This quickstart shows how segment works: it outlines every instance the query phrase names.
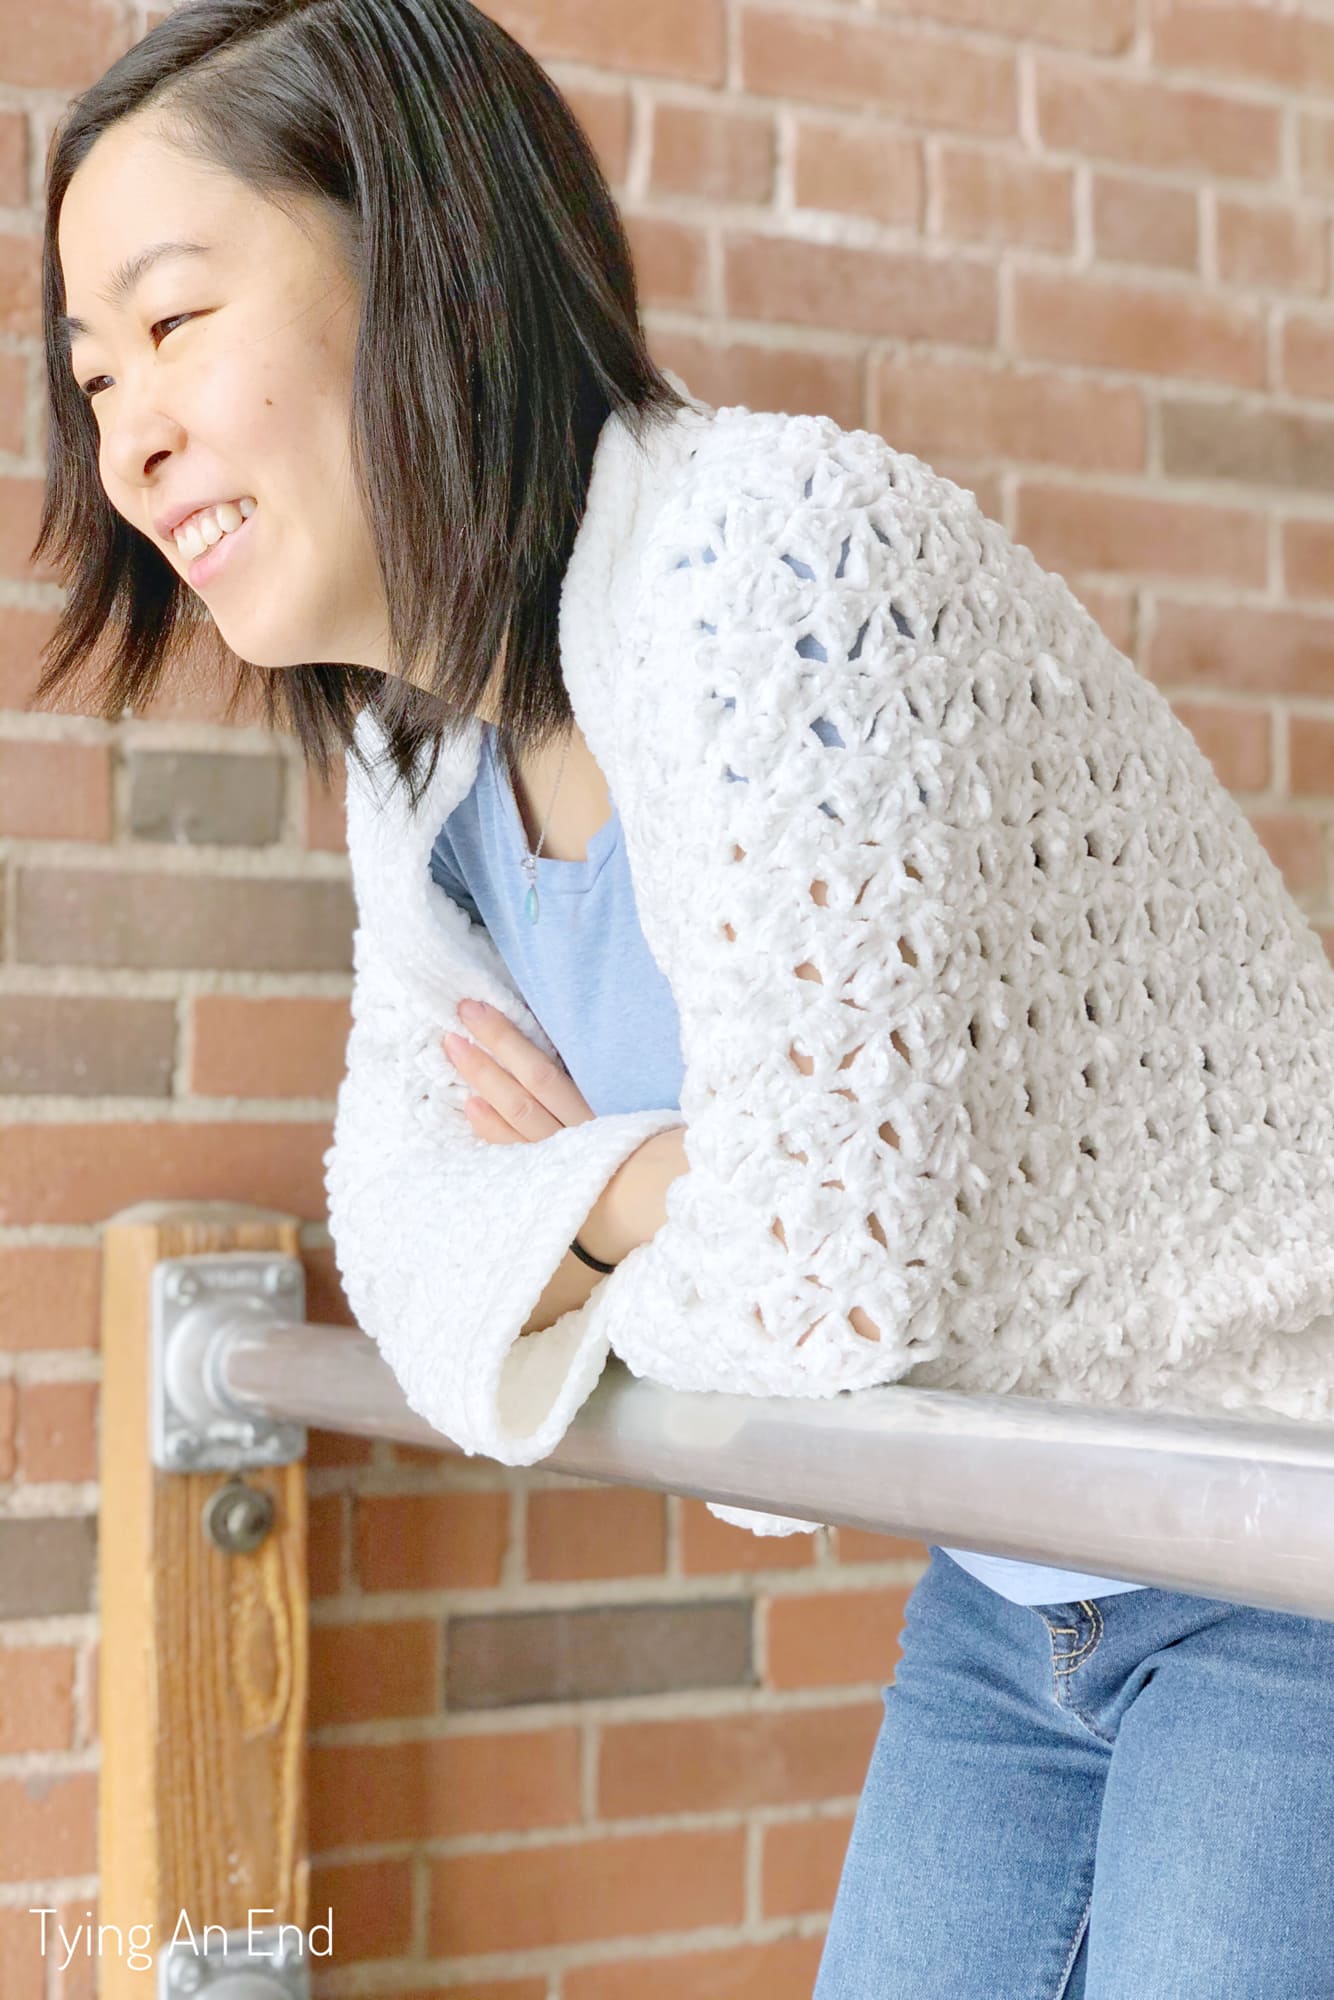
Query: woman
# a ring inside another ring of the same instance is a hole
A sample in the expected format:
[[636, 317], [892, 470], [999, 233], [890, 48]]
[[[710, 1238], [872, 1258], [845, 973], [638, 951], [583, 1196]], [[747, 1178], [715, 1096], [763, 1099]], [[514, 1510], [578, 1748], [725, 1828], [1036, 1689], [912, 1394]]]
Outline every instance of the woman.
[[[550, 1452], [612, 1352], [669, 1386], [819, 1395], [896, 1379], [1148, 1406], [1330, 1414], [1334, 1293], [1334, 974], [1184, 729], [1069, 596], [952, 484], [881, 440], [822, 421], [694, 405], [649, 360], [621, 223], [582, 133], [538, 65], [466, 0], [194, 0], [155, 28], [69, 110], [50, 151], [44, 281], [52, 447], [38, 553], [59, 559], [70, 590], [37, 697], [76, 678], [112, 631], [95, 696], [108, 719], [144, 706], [186, 640], [197, 640], [296, 731], [313, 766], [347, 752], [349, 845], [358, 912], [354, 1022], [328, 1166], [330, 1224], [349, 1301], [417, 1408], [465, 1449], [524, 1464]], [[1334, 1624], [933, 1547], [854, 1832], [818, 1984], [819, 1999], [1334, 1995]], [[812, 1525], [739, 1513], [758, 1532]]]

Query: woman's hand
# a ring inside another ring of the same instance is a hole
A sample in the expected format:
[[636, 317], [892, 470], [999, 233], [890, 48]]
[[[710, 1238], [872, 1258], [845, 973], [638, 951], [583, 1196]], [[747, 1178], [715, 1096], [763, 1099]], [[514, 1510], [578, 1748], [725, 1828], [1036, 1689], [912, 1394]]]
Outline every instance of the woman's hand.
[[[450, 1033], [441, 1038], [447, 1055], [474, 1092], [463, 1107], [477, 1136], [496, 1144], [527, 1143], [548, 1136], [562, 1126], [584, 1123], [596, 1116], [567, 1072], [539, 1050], [507, 1017], [483, 1003], [464, 1000], [458, 1010], [480, 1047]], [[685, 1151], [686, 1126], [680, 1124], [654, 1134], [623, 1162], [600, 1197], [606, 1229], [616, 1238], [612, 1262], [651, 1239], [666, 1222], [666, 1191], [673, 1181], [690, 1170]]]
[[446, 1054], [474, 1093], [464, 1104], [465, 1114], [477, 1136], [496, 1144], [529, 1143], [549, 1136], [559, 1128], [590, 1121], [595, 1115], [567, 1071], [537, 1048], [504, 1014], [480, 1001], [464, 1000], [457, 1010], [479, 1047], [460, 1036], [446, 1034], [442, 1039]]

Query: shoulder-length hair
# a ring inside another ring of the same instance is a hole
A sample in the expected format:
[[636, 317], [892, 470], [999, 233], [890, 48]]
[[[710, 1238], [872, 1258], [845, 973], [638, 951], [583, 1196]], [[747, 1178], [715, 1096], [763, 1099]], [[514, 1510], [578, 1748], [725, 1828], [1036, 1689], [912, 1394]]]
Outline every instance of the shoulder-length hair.
[[[144, 708], [181, 645], [198, 639], [206, 657], [236, 677], [224, 719], [256, 693], [269, 726], [291, 727], [325, 782], [336, 750], [362, 755], [352, 733], [362, 708], [374, 709], [415, 810], [441, 749], [473, 717], [506, 640], [492, 711], [504, 754], [548, 741], [574, 714], [560, 673], [557, 620], [561, 580], [584, 509], [594, 448], [607, 415], [619, 412], [638, 437], [684, 402], [647, 354], [626, 232], [590, 144], [566, 101], [532, 55], [467, 0], [188, 0], [145, 35], [66, 110], [49, 147], [42, 284], [48, 391], [48, 452], [43, 516], [30, 560], [47, 559], [68, 592], [33, 699], [39, 702], [94, 665], [93, 705], [106, 721]], [[73, 380], [59, 318], [66, 306], [56, 230], [70, 178], [104, 130], [147, 111], [186, 155], [224, 169], [278, 206], [321, 195], [361, 290], [349, 441], [388, 601], [391, 672], [325, 661], [269, 670], [238, 658], [163, 553], [115, 510], [100, 484], [96, 420]]]

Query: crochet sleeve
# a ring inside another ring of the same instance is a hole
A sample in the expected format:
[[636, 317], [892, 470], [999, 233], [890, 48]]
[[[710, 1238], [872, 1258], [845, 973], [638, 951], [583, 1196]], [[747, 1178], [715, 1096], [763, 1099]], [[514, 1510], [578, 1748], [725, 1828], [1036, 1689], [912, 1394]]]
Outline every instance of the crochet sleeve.
[[[938, 1281], [954, 1235], [964, 1112], [949, 1087], [957, 1053], [931, 1024], [943, 1018], [930, 955], [942, 908], [923, 878], [949, 877], [949, 856], [931, 822], [931, 754], [944, 724], [915, 730], [912, 689], [970, 579], [945, 573], [931, 540], [943, 507], [962, 512], [948, 546], [965, 549], [982, 520], [974, 498], [868, 433], [841, 433], [821, 419], [753, 417], [730, 455], [722, 447], [654, 527], [630, 657], [666, 711], [654, 739], [659, 782], [652, 815], [624, 814], [631, 860], [646, 881], [640, 907], [647, 939], [678, 997], [684, 1070], [680, 1099], [690, 1171], [668, 1189], [666, 1225], [628, 1261], [634, 1272], [607, 1316], [612, 1346], [633, 1371], [678, 1389], [821, 1396], [898, 1379], [930, 1353], [939, 1323]], [[692, 886], [686, 897], [655, 878], [661, 867]], [[671, 856], [662, 855], [652, 819], [672, 827]], [[630, 687], [616, 727], [637, 729]]]
[[675, 1109], [599, 1116], [525, 1145], [492, 1145], [474, 1134], [462, 1108], [469, 1088], [445, 1056], [440, 1039], [450, 1029], [467, 1036], [456, 1002], [472, 994], [501, 1008], [534, 1042], [555, 1053], [512, 983], [487, 932], [451, 903], [442, 912], [453, 937], [451, 994], [431, 1001], [388, 965], [364, 910], [354, 936], [353, 1016], [331, 1145], [324, 1156], [329, 1229], [347, 1302], [360, 1328], [374, 1339], [413, 1409], [463, 1450], [515, 1465], [535, 1462], [550, 1453], [601, 1374], [609, 1346], [599, 1310], [626, 1267], [597, 1285], [584, 1307], [525, 1337], [523, 1327], [599, 1192], [622, 1161], [653, 1133], [681, 1122]]

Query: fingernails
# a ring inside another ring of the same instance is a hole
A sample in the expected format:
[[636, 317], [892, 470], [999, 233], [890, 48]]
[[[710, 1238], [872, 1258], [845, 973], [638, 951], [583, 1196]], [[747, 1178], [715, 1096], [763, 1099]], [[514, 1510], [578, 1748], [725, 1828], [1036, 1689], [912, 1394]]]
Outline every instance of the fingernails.
[[456, 1009], [461, 1019], [468, 1020], [481, 1020], [489, 1010], [486, 1004], [474, 999], [465, 999], [460, 1002]]

